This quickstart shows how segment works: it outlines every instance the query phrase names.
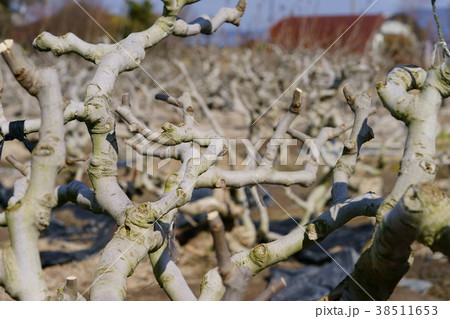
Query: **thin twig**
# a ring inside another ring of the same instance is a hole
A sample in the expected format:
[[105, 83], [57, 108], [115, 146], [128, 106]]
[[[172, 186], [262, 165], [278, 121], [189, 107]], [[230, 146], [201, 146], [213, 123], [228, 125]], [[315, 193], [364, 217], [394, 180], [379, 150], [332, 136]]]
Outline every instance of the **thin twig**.
[[431, 2], [433, 10], [434, 17], [437, 27], [438, 35], [441, 41], [443, 49], [445, 53], [449, 58], [450, 56], [450, 52], [448, 48], [442, 31], [440, 21], [437, 13], [436, 4], [435, 6], [436, 0], [431, 0]]
[[268, 301], [279, 292], [284, 289], [287, 285], [286, 280], [282, 277], [280, 278], [271, 280], [265, 290], [255, 297], [254, 301]]

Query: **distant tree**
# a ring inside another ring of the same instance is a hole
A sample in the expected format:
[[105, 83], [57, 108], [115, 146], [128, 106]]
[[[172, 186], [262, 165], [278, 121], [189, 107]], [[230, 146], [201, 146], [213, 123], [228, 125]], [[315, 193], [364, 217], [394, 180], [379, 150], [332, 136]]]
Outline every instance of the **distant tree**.
[[149, 0], [139, 1], [127, 0], [127, 20], [125, 23], [124, 32], [126, 35], [132, 32], [139, 31], [146, 29], [148, 25], [150, 25], [157, 19], [153, 12], [153, 4]]
[[10, 0], [0, 0], [0, 36], [4, 37], [3, 36], [8, 30], [10, 26], [11, 17], [10, 6]]
[[138, 1], [127, 0], [128, 10], [128, 16], [130, 20], [147, 25], [154, 17], [153, 12], [152, 14], [153, 6], [152, 4], [149, 0], [145, 0], [141, 3]]
[[10, 0], [0, 0], [0, 4], [3, 10], [3, 8], [9, 8], [10, 2]]
[[[103, 41], [104, 31], [93, 21], [95, 20], [106, 29], [113, 37], [117, 37], [116, 29], [112, 28], [112, 15], [96, 0], [89, 0], [79, 1], [79, 3], [94, 19], [87, 18], [85, 13], [78, 4], [71, 0], [64, 0], [57, 3], [54, 7], [50, 8], [45, 6], [47, 0], [9, 0], [10, 4], [9, 12], [12, 17], [21, 7], [26, 9], [24, 19], [22, 24], [14, 25], [14, 19], [10, 19], [8, 23], [3, 23], [0, 26], [3, 37], [12, 38], [25, 46], [29, 46], [37, 35], [45, 30], [49, 32], [60, 33], [72, 32], [86, 41]], [[18, 5], [19, 1], [23, 4]]]

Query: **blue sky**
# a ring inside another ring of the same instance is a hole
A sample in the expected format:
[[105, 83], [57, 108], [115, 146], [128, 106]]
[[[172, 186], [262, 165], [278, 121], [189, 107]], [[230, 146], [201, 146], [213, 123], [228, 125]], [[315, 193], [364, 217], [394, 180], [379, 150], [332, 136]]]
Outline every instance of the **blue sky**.
[[[373, 4], [367, 13], [369, 14], [382, 13], [390, 15], [396, 12], [407, 10], [418, 6], [431, 8], [430, 0], [325, 0], [248, 0], [248, 8], [242, 20], [241, 29], [248, 31], [260, 30], [269, 26], [274, 22], [286, 16], [293, 15], [315, 15], [319, 14], [324, 15], [355, 13], [360, 14]], [[192, 17], [203, 14], [213, 15], [220, 7], [227, 6], [234, 6], [238, 0], [203, 0], [190, 6], [188, 10], [190, 16]], [[115, 13], [119, 13], [125, 9], [125, 0], [101, 0], [105, 6]], [[450, 7], [450, 0], [437, 0], [438, 6]], [[160, 12], [162, 7], [161, 1], [152, 0], [155, 6], [155, 11]]]

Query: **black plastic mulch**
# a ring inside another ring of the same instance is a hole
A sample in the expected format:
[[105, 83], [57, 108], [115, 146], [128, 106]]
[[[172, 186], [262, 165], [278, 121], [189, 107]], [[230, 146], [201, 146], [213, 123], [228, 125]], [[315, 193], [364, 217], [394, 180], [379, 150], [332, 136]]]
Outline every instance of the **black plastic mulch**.
[[42, 237], [46, 237], [52, 239], [57, 239], [69, 242], [82, 241], [93, 242], [88, 248], [70, 252], [56, 250], [54, 251], [44, 251], [40, 252], [41, 262], [43, 267], [83, 260], [98, 252], [103, 249], [112, 237], [116, 227], [115, 221], [107, 215], [98, 215], [88, 211], [83, 210], [72, 204], [69, 204], [62, 207], [73, 209], [75, 218], [86, 221], [83, 226], [76, 227], [76, 226], [67, 227], [58, 219], [52, 216], [50, 223]]
[[294, 301], [298, 300], [307, 301], [311, 301], [318, 300], [326, 295], [339, 284], [339, 282], [347, 276], [347, 273], [351, 273], [355, 264], [360, 255], [351, 247], [345, 247], [341, 252], [332, 254], [333, 260], [321, 265], [308, 265], [298, 269], [285, 269], [274, 267], [270, 268], [271, 277], [275, 279], [282, 277], [286, 280], [287, 287], [282, 290], [274, 296], [271, 300], [276, 301]]
[[13, 190], [8, 188], [5, 188], [1, 182], [0, 185], [0, 207], [3, 207], [1, 208], [5, 209], [7, 208], [7, 204], [9, 200], [13, 195]]

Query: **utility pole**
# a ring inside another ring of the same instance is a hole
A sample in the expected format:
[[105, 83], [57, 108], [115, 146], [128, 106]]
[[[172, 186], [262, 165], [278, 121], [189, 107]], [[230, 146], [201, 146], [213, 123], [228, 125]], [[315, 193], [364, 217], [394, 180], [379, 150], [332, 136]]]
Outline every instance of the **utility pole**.
[[356, 0], [351, 0], [351, 11], [353, 15], [356, 15]]

